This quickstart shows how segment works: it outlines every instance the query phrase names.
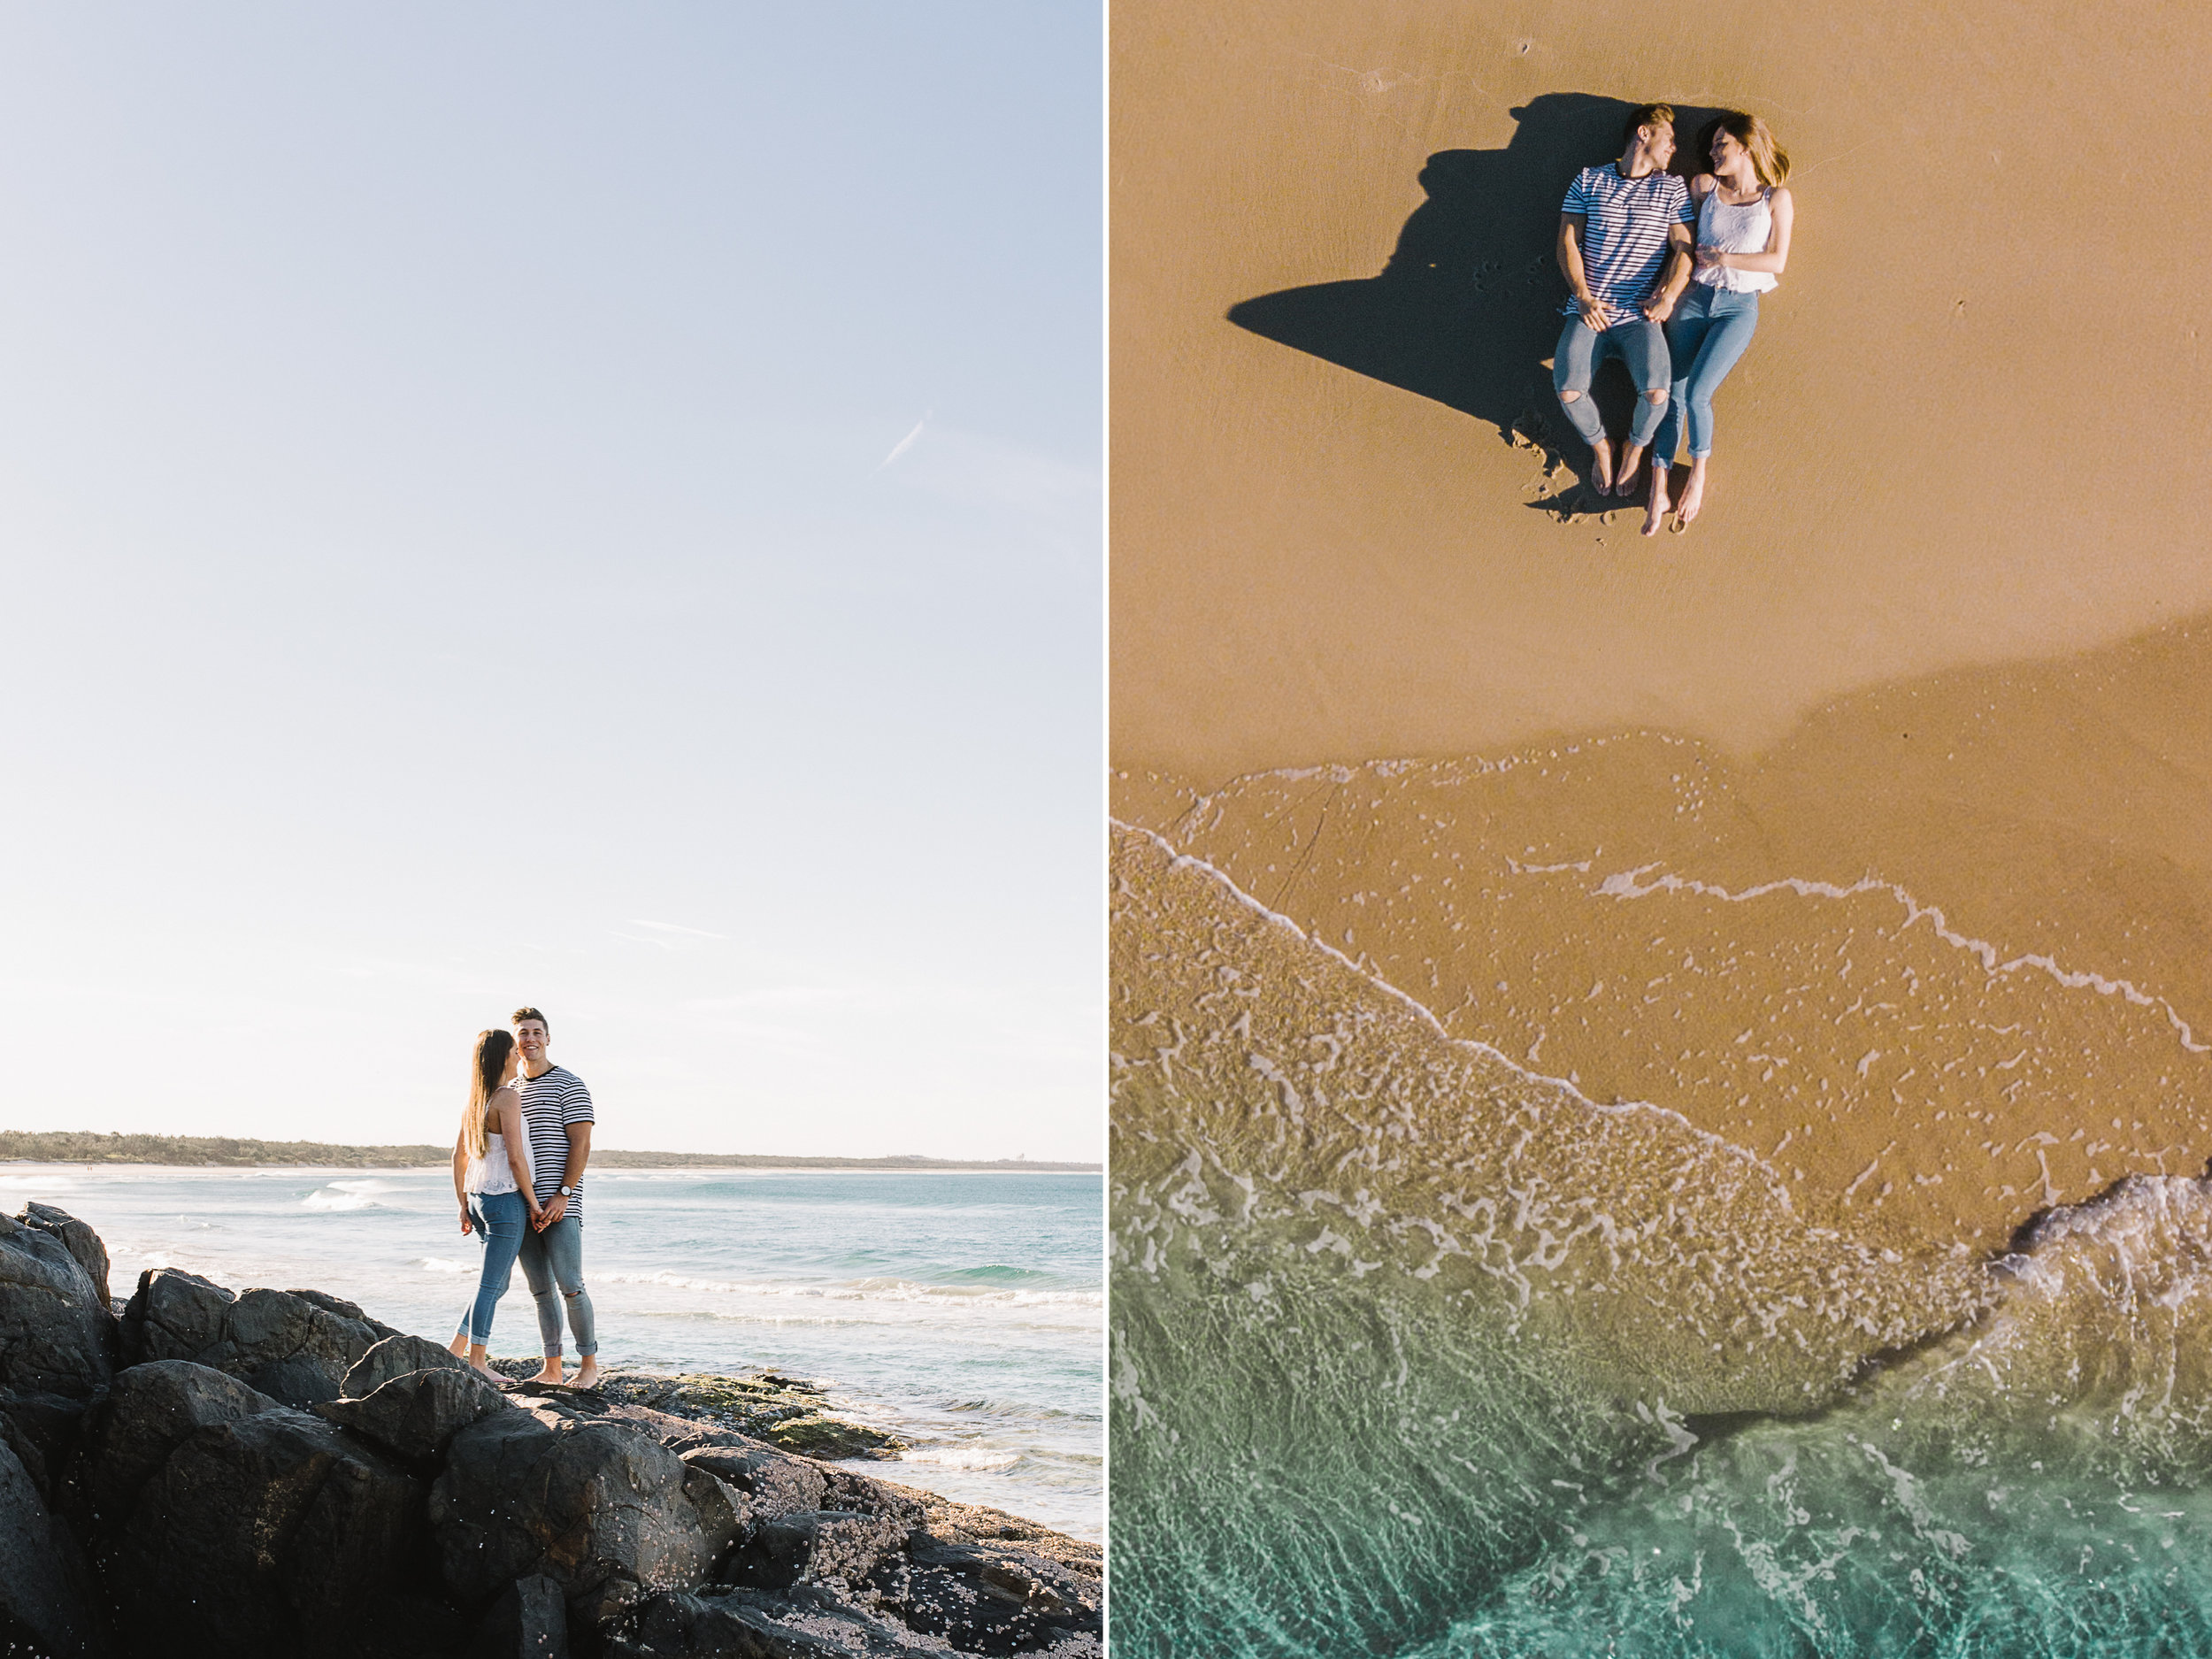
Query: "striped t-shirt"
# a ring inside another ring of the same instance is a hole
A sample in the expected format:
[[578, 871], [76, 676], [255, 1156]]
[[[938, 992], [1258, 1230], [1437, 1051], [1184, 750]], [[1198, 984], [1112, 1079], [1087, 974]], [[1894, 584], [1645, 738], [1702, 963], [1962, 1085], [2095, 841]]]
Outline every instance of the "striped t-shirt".
[[[591, 1099], [586, 1086], [574, 1073], [557, 1065], [538, 1077], [518, 1076], [515, 1081], [534, 1166], [534, 1191], [541, 1206], [556, 1196], [565, 1178], [570, 1146], [565, 1130], [570, 1124], [595, 1122]], [[566, 1216], [580, 1217], [581, 1194], [580, 1181], [568, 1201]]]
[[[1617, 163], [1582, 170], [1565, 196], [1562, 213], [1587, 215], [1580, 245], [1586, 283], [1593, 296], [1612, 306], [1614, 324], [1640, 320], [1640, 307], [1651, 299], [1665, 265], [1671, 227], [1696, 222], [1684, 180], [1658, 169], [1633, 180], [1622, 175]], [[1574, 315], [1578, 309], [1571, 296], [1561, 314]]]

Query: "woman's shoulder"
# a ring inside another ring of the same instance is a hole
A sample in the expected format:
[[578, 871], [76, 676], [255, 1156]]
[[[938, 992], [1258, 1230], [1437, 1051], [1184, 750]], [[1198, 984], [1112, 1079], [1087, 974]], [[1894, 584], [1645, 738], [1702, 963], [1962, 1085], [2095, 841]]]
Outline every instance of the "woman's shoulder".
[[1688, 188], [1693, 198], [1701, 199], [1716, 188], [1717, 181], [1714, 174], [1709, 172], [1694, 175], [1688, 181]]
[[1767, 193], [1770, 205], [1778, 206], [1793, 205], [1793, 196], [1789, 188], [1786, 185], [1777, 185], [1770, 188]]

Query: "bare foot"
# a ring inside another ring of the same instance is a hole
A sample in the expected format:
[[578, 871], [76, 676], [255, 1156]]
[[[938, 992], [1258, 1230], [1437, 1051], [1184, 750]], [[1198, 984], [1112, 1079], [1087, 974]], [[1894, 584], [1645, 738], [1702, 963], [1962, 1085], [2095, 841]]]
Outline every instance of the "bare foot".
[[1651, 537], [1658, 534], [1671, 508], [1668, 488], [1671, 469], [1655, 459], [1651, 470], [1651, 482], [1647, 517], [1640, 533], [1643, 536]]
[[561, 1385], [564, 1380], [561, 1359], [557, 1356], [547, 1359], [541, 1371], [527, 1379], [534, 1383]]
[[1613, 489], [1612, 453], [1609, 442], [1601, 438], [1594, 445], [1594, 455], [1589, 480], [1590, 488], [1600, 496], [1609, 495]]
[[1644, 455], [1643, 446], [1632, 446], [1624, 454], [1614, 482], [1614, 495], [1626, 499], [1635, 493], [1637, 477]]
[[580, 1389], [589, 1389], [598, 1386], [599, 1373], [595, 1356], [582, 1359], [579, 1371], [572, 1380], [572, 1386]]
[[495, 1371], [487, 1361], [471, 1361], [471, 1367], [488, 1379], [496, 1383], [506, 1381], [503, 1376]]
[[1677, 511], [1680, 524], [1686, 527], [1695, 519], [1701, 508], [1707, 472], [1706, 457], [1699, 457], [1693, 459], [1690, 474]]
[[448, 1343], [448, 1351], [457, 1357], [465, 1357], [469, 1346], [465, 1333], [458, 1333]]

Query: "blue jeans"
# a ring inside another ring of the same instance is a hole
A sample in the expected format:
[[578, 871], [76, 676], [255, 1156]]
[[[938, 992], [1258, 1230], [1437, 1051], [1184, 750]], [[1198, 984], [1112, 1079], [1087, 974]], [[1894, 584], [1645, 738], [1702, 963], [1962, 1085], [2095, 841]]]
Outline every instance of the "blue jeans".
[[597, 1353], [593, 1308], [582, 1279], [580, 1217], [568, 1215], [541, 1231], [526, 1233], [518, 1257], [535, 1301], [544, 1356], [557, 1358], [563, 1351], [563, 1304], [566, 1304], [568, 1325], [574, 1334], [578, 1356], [588, 1358]]
[[1592, 331], [1578, 316], [1569, 317], [1555, 348], [1554, 381], [1568, 421], [1593, 449], [1604, 436], [1601, 418], [1588, 392], [1596, 369], [1609, 356], [1621, 357], [1640, 393], [1628, 439], [1632, 446], [1648, 444], [1665, 411], [1665, 399], [1655, 403], [1647, 394], [1664, 389], [1671, 375], [1667, 340], [1660, 326], [1638, 314], [1632, 321], [1617, 323], [1601, 334]]
[[1712, 451], [1714, 433], [1713, 396], [1748, 347], [1757, 323], [1759, 295], [1755, 292], [1732, 292], [1694, 281], [1666, 326], [1676, 373], [1665, 418], [1654, 442], [1654, 462], [1669, 465], [1674, 461], [1678, 434], [1686, 423], [1689, 453], [1694, 459], [1705, 457]]
[[526, 1227], [526, 1206], [518, 1191], [501, 1194], [471, 1195], [469, 1209], [483, 1247], [482, 1267], [479, 1287], [457, 1331], [475, 1345], [488, 1345], [496, 1303], [507, 1289]]

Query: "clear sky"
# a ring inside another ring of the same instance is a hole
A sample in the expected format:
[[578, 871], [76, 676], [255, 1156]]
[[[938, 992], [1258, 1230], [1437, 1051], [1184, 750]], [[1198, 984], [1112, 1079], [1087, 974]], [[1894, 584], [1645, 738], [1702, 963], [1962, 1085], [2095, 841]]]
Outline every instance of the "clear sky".
[[0, 1125], [408, 1142], [451, 1137], [473, 1033], [526, 1000], [551, 1017], [554, 1054], [593, 1087], [603, 1146], [723, 1151], [1097, 1158], [1102, 1143], [1101, 19], [1084, 4], [8, 4], [0, 27]]

